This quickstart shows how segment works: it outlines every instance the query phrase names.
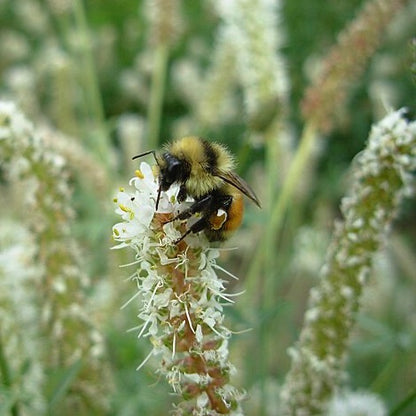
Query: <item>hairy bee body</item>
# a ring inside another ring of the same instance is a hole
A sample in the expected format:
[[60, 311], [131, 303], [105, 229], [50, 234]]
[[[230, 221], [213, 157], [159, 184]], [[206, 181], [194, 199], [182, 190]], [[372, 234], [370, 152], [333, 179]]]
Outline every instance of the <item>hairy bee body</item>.
[[187, 194], [195, 198], [205, 195], [214, 189], [218, 189], [224, 183], [222, 179], [215, 175], [216, 170], [227, 171], [233, 170], [234, 166], [233, 158], [226, 148], [217, 143], [212, 143], [196, 137], [190, 136], [173, 142], [165, 147], [165, 151], [162, 155], [156, 156], [161, 171], [165, 170], [171, 162], [170, 156], [172, 156], [181, 163], [181, 171], [190, 171], [184, 182], [186, 188]]
[[204, 231], [209, 241], [224, 241], [241, 224], [244, 210], [243, 193], [260, 207], [258, 199], [247, 183], [234, 172], [234, 159], [227, 149], [221, 145], [198, 137], [190, 136], [174, 141], [166, 146], [161, 153], [148, 152], [134, 157], [135, 158], [148, 154], [153, 153], [158, 166], [159, 190], [156, 206], [158, 206], [161, 191], [167, 191], [174, 183], [180, 186], [178, 197], [179, 202], [183, 202], [188, 195], [195, 200], [190, 207], [174, 217], [172, 221], [177, 219], [184, 220], [196, 214], [200, 214], [200, 218], [196, 221], [178, 241], [182, 240], [188, 234]]

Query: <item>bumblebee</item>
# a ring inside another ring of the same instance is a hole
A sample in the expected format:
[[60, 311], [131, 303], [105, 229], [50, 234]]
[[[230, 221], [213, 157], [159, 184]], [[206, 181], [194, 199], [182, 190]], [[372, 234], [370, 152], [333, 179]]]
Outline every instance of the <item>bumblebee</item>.
[[209, 241], [225, 241], [233, 231], [239, 227], [242, 221], [244, 209], [243, 194], [251, 200], [260, 208], [260, 203], [254, 192], [246, 182], [234, 172], [234, 160], [231, 154], [224, 146], [198, 137], [190, 136], [174, 141], [167, 145], [159, 154], [153, 150], [134, 156], [135, 159], [152, 153], [159, 168], [158, 179], [159, 185], [156, 203], [156, 209], [158, 208], [161, 192], [166, 191], [174, 184], [179, 184], [178, 202], [184, 202], [189, 195], [194, 201], [190, 207], [181, 212], [169, 221], [185, 220], [195, 215], [199, 215], [198, 220], [175, 242], [177, 243], [184, 239], [188, 234], [204, 231]]

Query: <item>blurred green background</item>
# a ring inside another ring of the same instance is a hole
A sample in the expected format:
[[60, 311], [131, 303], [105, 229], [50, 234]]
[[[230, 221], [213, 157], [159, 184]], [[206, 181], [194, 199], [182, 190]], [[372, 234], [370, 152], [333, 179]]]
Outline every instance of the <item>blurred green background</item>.
[[[36, 126], [52, 128], [51, 141], [67, 160], [76, 216], [72, 230], [80, 245], [87, 274], [92, 281], [87, 297], [97, 303], [96, 324], [105, 336], [115, 385], [111, 415], [167, 415], [173, 399], [166, 382], [154, 372], [158, 362], [150, 362], [139, 372], [134, 371], [149, 351], [146, 338], [138, 341], [134, 332], [125, 332], [137, 324], [137, 305], [119, 308], [134, 292], [133, 283], [126, 281], [130, 271], [117, 266], [130, 260], [131, 253], [111, 252], [111, 227], [117, 220], [111, 199], [119, 186], [126, 186], [138, 165], [131, 156], [187, 134], [198, 135], [223, 142], [237, 155], [238, 173], [250, 183], [262, 199], [262, 211], [248, 202], [243, 226], [226, 245], [238, 250], [224, 251], [219, 263], [241, 279], [229, 283], [230, 291], [247, 290], [227, 312], [229, 327], [238, 332], [251, 327], [252, 331], [234, 336], [231, 341], [231, 360], [239, 371], [233, 383], [247, 390], [246, 415], [275, 415], [279, 389], [291, 364], [286, 349], [295, 341], [302, 324], [309, 289], [316, 283], [335, 220], [339, 218], [339, 203], [349, 184], [348, 170], [355, 155], [363, 149], [372, 123], [382, 117], [389, 108], [408, 107], [410, 119], [415, 113], [415, 52], [411, 43], [416, 25], [416, 6], [409, 3], [385, 30], [380, 46], [348, 91], [348, 98], [330, 131], [322, 135], [289, 204], [283, 223], [269, 241], [260, 266], [253, 270], [253, 253], [270, 221], [270, 214], [305, 124], [300, 108], [305, 91], [340, 32], [356, 15], [365, 1], [331, 2], [301, 0], [282, 3], [279, 15], [268, 28], [282, 38], [278, 54], [287, 75], [288, 92], [285, 103], [276, 110], [273, 103], [257, 110], [266, 117], [256, 124], [247, 116], [244, 85], [238, 76], [247, 69], [238, 64], [224, 79], [217, 114], [208, 119], [203, 111], [208, 102], [223, 22], [213, 1], [172, 1], [165, 28], [151, 12], [160, 2], [92, 0], [0, 0], [0, 98], [14, 100]], [[416, 312], [415, 201], [407, 200], [384, 251], [375, 259], [373, 274], [354, 333], [347, 365], [351, 390], [368, 390], [380, 395], [389, 409], [396, 409], [416, 387]], [[6, 173], [1, 169], [0, 218], [19, 220], [24, 213], [7, 185]], [[287, 144], [276, 150], [279, 134], [265, 134], [276, 111], [284, 116]], [[416, 414], [416, 403], [413, 399], [396, 414], [408, 416]]]

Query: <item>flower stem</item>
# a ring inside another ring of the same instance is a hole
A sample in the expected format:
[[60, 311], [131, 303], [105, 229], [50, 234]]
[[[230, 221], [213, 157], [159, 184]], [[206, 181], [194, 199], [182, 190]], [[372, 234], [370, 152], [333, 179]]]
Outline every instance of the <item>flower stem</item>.
[[75, 0], [73, 3], [74, 18], [81, 38], [81, 44], [79, 48], [80, 58], [83, 69], [82, 71], [84, 89], [86, 96], [86, 100], [88, 104], [87, 111], [91, 112], [94, 130], [92, 137], [92, 147], [107, 166], [109, 165], [110, 149], [110, 139], [105, 124], [105, 117], [102, 99], [100, 92], [97, 74], [92, 53], [92, 45], [91, 36], [89, 32], [87, 20], [83, 0]]
[[[0, 371], [2, 382], [2, 383], [6, 389], [7, 389], [11, 388], [12, 384], [11, 379], [10, 369], [8, 365], [7, 360], [4, 353], [3, 342], [1, 332], [0, 333]], [[17, 404], [17, 402], [12, 405], [11, 412], [12, 416], [19, 416], [18, 402]]]
[[[265, 235], [263, 236], [257, 249], [247, 275], [247, 290], [252, 294], [260, 272], [260, 268], [264, 260], [264, 256], [268, 253], [267, 247], [270, 243], [271, 239], [279, 233], [285, 212], [296, 189], [296, 186], [304, 170], [315, 145], [317, 137], [317, 131], [313, 123], [308, 123], [304, 129], [301, 140], [290, 167], [285, 181], [274, 205], [272, 206], [269, 224], [265, 231]], [[269, 280], [275, 278], [274, 274], [266, 277]], [[271, 283], [266, 283], [267, 287]]]
[[158, 148], [163, 102], [165, 88], [166, 74], [169, 51], [168, 45], [165, 43], [161, 43], [156, 46], [154, 61], [154, 66], [152, 76], [152, 80], [150, 100], [148, 112], [148, 141], [150, 150]]

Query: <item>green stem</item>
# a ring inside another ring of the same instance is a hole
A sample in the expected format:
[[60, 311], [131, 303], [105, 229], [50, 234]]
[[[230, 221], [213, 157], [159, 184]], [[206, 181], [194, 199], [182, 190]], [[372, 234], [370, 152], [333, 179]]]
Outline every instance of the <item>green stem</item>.
[[148, 144], [150, 149], [156, 149], [158, 146], [161, 122], [163, 101], [165, 88], [165, 84], [169, 47], [164, 43], [160, 43], [155, 50], [154, 67], [152, 76], [152, 80], [150, 100], [148, 112]]
[[[280, 230], [285, 212], [290, 201], [296, 189], [296, 185], [301, 181], [301, 175], [309, 159], [315, 143], [317, 135], [316, 127], [312, 122], [305, 126], [300, 143], [288, 172], [287, 176], [281, 190], [276, 202], [272, 207], [270, 218], [263, 237], [258, 245], [247, 275], [246, 285], [248, 293], [253, 293], [257, 280], [264, 257], [273, 246], [268, 245]], [[270, 274], [266, 279], [275, 279], [274, 274]], [[270, 282], [265, 285], [270, 288]]]
[[[276, 197], [278, 187], [279, 169], [276, 161], [281, 160], [282, 146], [278, 136], [281, 130], [281, 124], [277, 118], [270, 126], [266, 133], [265, 137], [267, 145], [267, 166], [268, 188], [267, 192], [269, 205], [267, 208], [267, 218], [272, 218], [274, 208], [272, 204]], [[274, 301], [274, 290], [276, 282], [274, 271], [277, 257], [273, 250], [265, 250], [264, 267], [264, 278], [263, 299], [262, 303], [264, 311], [267, 311], [269, 307], [273, 307]], [[266, 232], [263, 243], [265, 247], [273, 247], [275, 240], [275, 233], [270, 232]]]
[[[270, 304], [269, 302], [273, 290], [274, 282], [267, 278], [272, 272], [276, 257], [269, 250], [265, 255], [264, 267], [265, 271], [262, 286], [261, 296], [259, 300], [260, 322], [257, 346], [259, 352], [258, 367], [258, 379], [260, 391], [261, 405], [259, 411], [259, 416], [266, 415], [267, 400], [266, 383], [267, 375], [269, 371], [269, 351], [268, 344], [269, 330], [267, 317]], [[270, 202], [274, 200], [276, 189], [276, 179], [278, 174], [276, 161], [281, 150], [279, 147], [278, 128], [279, 123], [276, 119], [264, 134], [264, 141], [266, 144], [266, 170], [267, 174], [266, 193], [268, 195], [267, 199], [270, 203], [265, 208], [270, 217], [272, 207]], [[266, 247], [273, 243], [273, 237], [270, 233], [264, 237], [268, 239], [265, 243]]]
[[105, 117], [102, 99], [100, 92], [99, 83], [92, 53], [92, 47], [91, 36], [89, 32], [87, 20], [83, 0], [74, 0], [73, 7], [75, 22], [82, 41], [79, 51], [82, 68], [83, 84], [86, 95], [87, 107], [93, 121], [93, 125], [96, 129], [92, 144], [94, 149], [102, 160], [104, 161], [106, 166], [108, 166], [110, 157], [110, 139], [105, 124]]
[[274, 231], [280, 228], [285, 211], [296, 188], [297, 183], [301, 180], [301, 175], [305, 167], [309, 160], [312, 151], [314, 147], [315, 141], [317, 135], [315, 126], [312, 124], [308, 124], [305, 128], [300, 143], [289, 170], [288, 174], [276, 203], [273, 208], [270, 227], [267, 229], [274, 233]]
[[403, 361], [403, 355], [401, 351], [397, 353], [392, 354], [389, 360], [385, 364], [383, 368], [376, 378], [371, 384], [370, 391], [376, 392], [382, 395], [383, 390], [386, 388], [392, 379], [393, 375]]
[[416, 388], [413, 388], [403, 401], [402, 399], [402, 401], [389, 413], [389, 416], [398, 416], [403, 413], [403, 412], [411, 403], [416, 401]]
[[[2, 338], [0, 333], [0, 374], [2, 375], [1, 380], [2, 378], [2, 383], [6, 389], [11, 389], [12, 385], [10, 370], [7, 361], [6, 357], [4, 353], [3, 344]], [[11, 412], [12, 416], [18, 416], [19, 414], [18, 404], [17, 402], [12, 405]]]

